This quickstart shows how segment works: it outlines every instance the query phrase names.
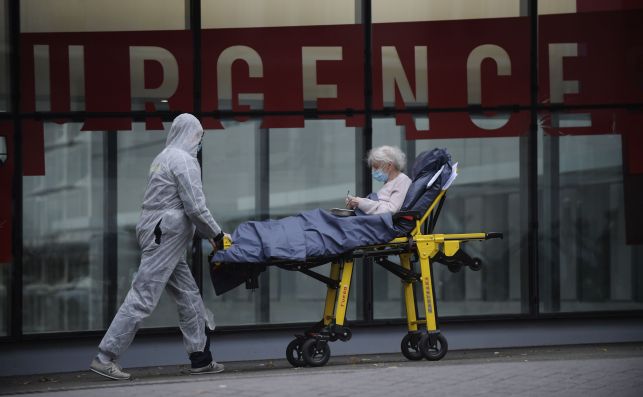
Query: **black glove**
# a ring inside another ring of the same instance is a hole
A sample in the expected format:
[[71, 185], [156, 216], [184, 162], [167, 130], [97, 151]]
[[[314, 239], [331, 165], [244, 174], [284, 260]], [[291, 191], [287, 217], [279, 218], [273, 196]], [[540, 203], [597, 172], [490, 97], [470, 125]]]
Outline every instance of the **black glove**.
[[222, 230], [218, 235], [213, 238], [213, 239], [218, 250], [219, 250], [223, 249], [224, 245], [224, 233]]

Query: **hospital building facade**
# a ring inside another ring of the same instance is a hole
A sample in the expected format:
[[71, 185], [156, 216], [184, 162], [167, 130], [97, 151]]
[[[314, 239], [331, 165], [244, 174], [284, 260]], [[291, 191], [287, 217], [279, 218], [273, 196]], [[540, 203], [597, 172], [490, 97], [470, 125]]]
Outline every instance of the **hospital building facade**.
[[[482, 270], [453, 272], [437, 262], [432, 266], [439, 321], [452, 349], [643, 341], [643, 23], [643, 2], [631, 0], [271, 0], [48, 0], [0, 0], [0, 349], [3, 353], [0, 375], [87, 368], [93, 351], [128, 291], [140, 259], [135, 230], [151, 161], [163, 149], [172, 119], [184, 111], [198, 116], [205, 130], [200, 160], [207, 205], [225, 232], [232, 232], [241, 222], [282, 218], [308, 209], [341, 207], [348, 192], [362, 196], [380, 188], [365, 162], [369, 149], [382, 145], [400, 146], [410, 162], [425, 149], [447, 148], [460, 173], [449, 191], [435, 229], [441, 233], [502, 232], [504, 239], [466, 243], [465, 251], [483, 262]], [[186, 257], [217, 324], [213, 339], [215, 355], [224, 361], [282, 357], [289, 338], [321, 319], [326, 285], [304, 274], [270, 267], [259, 277], [259, 289], [238, 288], [216, 297], [209, 277], [208, 242], [195, 239]], [[401, 280], [368, 260], [356, 265], [346, 315], [355, 340], [333, 344], [333, 355], [397, 352], [406, 326]], [[146, 366], [187, 362], [180, 341], [176, 306], [165, 293], [135, 340], [124, 364]], [[55, 357], [71, 351], [57, 369], [33, 363], [29, 357]], [[316, 270], [327, 275], [329, 264]]]

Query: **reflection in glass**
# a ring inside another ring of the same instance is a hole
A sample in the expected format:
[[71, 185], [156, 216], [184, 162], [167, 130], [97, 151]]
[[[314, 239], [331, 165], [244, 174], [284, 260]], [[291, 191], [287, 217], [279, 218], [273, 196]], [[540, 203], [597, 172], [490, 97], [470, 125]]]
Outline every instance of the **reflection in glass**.
[[548, 129], [539, 133], [540, 155], [539, 159], [540, 247], [540, 307], [543, 312], [566, 312], [632, 310], [643, 309], [643, 279], [640, 269], [643, 262], [643, 250], [641, 245], [627, 245], [626, 240], [626, 210], [624, 192], [622, 145], [621, 135], [608, 132], [598, 135], [560, 135]]
[[[269, 201], [271, 218], [277, 218], [316, 208], [324, 208], [343, 207], [347, 191], [355, 192], [355, 176], [358, 168], [363, 166], [356, 157], [355, 151], [356, 129], [347, 127], [343, 120], [307, 120], [304, 129], [270, 129], [270, 194]], [[271, 299], [270, 310], [271, 318], [278, 322], [320, 321], [327, 287], [320, 282], [298, 272], [278, 271], [271, 272], [270, 293]], [[347, 319], [356, 319], [356, 297], [361, 293], [359, 279], [361, 271], [359, 264], [356, 264], [347, 313]], [[328, 277], [330, 269], [328, 264], [314, 270]]]
[[0, 263], [0, 336], [6, 335], [8, 334], [9, 316], [9, 299], [8, 295], [9, 291], [9, 270], [12, 263]]
[[[502, 138], [475, 138], [429, 139], [403, 142], [410, 164], [415, 155], [435, 147], [446, 148], [452, 156], [453, 162], [458, 162], [460, 173], [453, 186], [449, 189], [446, 200], [435, 229], [435, 233], [504, 232], [504, 240], [493, 240], [482, 242], [468, 242], [462, 248], [472, 257], [480, 257], [485, 265], [479, 273], [466, 269], [453, 274], [443, 265], [435, 263], [433, 267], [434, 284], [439, 313], [442, 316], [518, 313], [522, 311], [522, 301], [526, 296], [526, 291], [522, 291], [521, 284], [528, 275], [521, 270], [521, 254], [522, 234], [519, 223], [520, 215], [520, 137]], [[374, 318], [399, 318], [405, 316], [402, 286], [399, 279], [378, 266], [374, 266]], [[392, 132], [394, 121], [384, 119], [374, 123], [374, 139], [382, 134], [380, 127]], [[399, 142], [400, 133], [391, 133], [390, 143]], [[415, 294], [421, 306], [421, 294]], [[388, 258], [397, 264], [398, 258]]]
[[[386, 0], [373, 0], [372, 5], [373, 22], [402, 22], [475, 19], [486, 18], [505, 18], [523, 16], [527, 15], [527, 2], [519, 0], [478, 0], [474, 2], [467, 0], [434, 0], [430, 1], [420, 0], [400, 0], [393, 2]], [[539, 15], [550, 14], [571, 13], [576, 12], [576, 0], [539, 0], [538, 5]]]
[[252, 0], [219, 0], [215, 1], [202, 1], [202, 28], [232, 28], [255, 27], [287, 26], [331, 25], [350, 24], [355, 23], [356, 9], [360, 6], [358, 1], [334, 0], [319, 1], [315, 0], [272, 0], [268, 2], [263, 2]]
[[72, 123], [64, 124], [44, 123], [44, 138], [45, 174], [38, 176], [24, 176], [23, 184], [23, 333], [101, 329], [103, 325], [104, 298], [103, 293], [104, 250], [103, 205], [103, 168], [105, 160], [103, 148], [106, 132], [80, 132], [80, 124]]
[[0, 0], [0, 83], [0, 112], [6, 112], [10, 111], [10, 99], [9, 70], [10, 60], [9, 62], [10, 44], [8, 19], [9, 17], [8, 0]]
[[[117, 152], [116, 156], [117, 168], [117, 226], [118, 264], [117, 283], [118, 287], [117, 300], [117, 308], [123, 302], [138, 268], [141, 254], [137, 239], [135, 230], [140, 214], [143, 197], [147, 185], [149, 168], [153, 160], [165, 147], [165, 142], [171, 123], [164, 123], [165, 131], [146, 131], [144, 123], [132, 123], [132, 131], [117, 132]], [[145, 319], [144, 327], [163, 327], [178, 326], [178, 317], [175, 302], [164, 292], [151, 316]], [[188, 261], [192, 260], [188, 254]]]
[[38, 0], [20, 0], [21, 32], [85, 32], [170, 30], [180, 30], [186, 28], [186, 0], [110, 0], [108, 7], [103, 0], [88, 0], [71, 2], [67, 0], [49, 0], [45, 2]]
[[[255, 187], [257, 179], [255, 148], [258, 135], [263, 132], [258, 130], [259, 121], [251, 121], [228, 126], [223, 130], [206, 130], [203, 140], [202, 159], [203, 187], [208, 206], [215, 219], [226, 233], [231, 233], [240, 222], [255, 219]], [[247, 290], [242, 286], [217, 297], [214, 292], [210, 279], [207, 257], [211, 249], [210, 244], [203, 240], [202, 246], [204, 270], [203, 297], [206, 307], [212, 311], [217, 325], [258, 324], [261, 317], [258, 301], [258, 293]]]
[[[347, 190], [355, 191], [355, 129], [346, 127], [343, 121], [307, 121], [304, 129], [258, 129], [259, 122], [247, 122], [222, 131], [207, 131], [204, 140], [203, 166], [205, 191], [216, 218], [229, 233], [243, 220], [276, 219], [310, 209], [342, 206]], [[247, 290], [242, 286], [216, 298], [208, 279], [204, 284], [204, 300], [214, 313], [217, 323], [221, 325], [303, 322], [317, 321], [321, 319], [326, 289], [325, 285], [303, 274], [270, 267], [259, 279], [260, 288], [256, 291]], [[356, 319], [356, 299], [359, 283], [355, 282], [349, 300], [348, 319]], [[327, 276], [331, 266], [325, 265], [314, 270]], [[209, 248], [204, 244], [204, 262]], [[355, 279], [359, 277], [360, 270], [356, 269]], [[207, 265], [203, 273], [209, 275]]]

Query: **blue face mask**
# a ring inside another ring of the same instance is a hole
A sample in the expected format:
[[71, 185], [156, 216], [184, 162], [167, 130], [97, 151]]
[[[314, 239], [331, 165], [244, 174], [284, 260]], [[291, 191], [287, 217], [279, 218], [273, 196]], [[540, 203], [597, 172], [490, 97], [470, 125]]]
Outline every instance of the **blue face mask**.
[[380, 170], [372, 170], [372, 177], [377, 181], [382, 182], [386, 182], [388, 179], [388, 175], [382, 171]]

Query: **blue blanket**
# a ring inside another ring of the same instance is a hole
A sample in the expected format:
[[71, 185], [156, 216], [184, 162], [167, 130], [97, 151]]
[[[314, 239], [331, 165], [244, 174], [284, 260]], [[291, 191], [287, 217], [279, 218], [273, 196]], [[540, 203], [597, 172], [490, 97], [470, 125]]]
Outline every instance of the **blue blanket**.
[[217, 251], [211, 262], [236, 263], [267, 263], [273, 260], [281, 260], [304, 261], [308, 258], [341, 254], [362, 246], [386, 242], [394, 238], [396, 234], [390, 213], [373, 215], [338, 217], [320, 208], [277, 220], [243, 222], [232, 234], [233, 245], [225, 251]]

